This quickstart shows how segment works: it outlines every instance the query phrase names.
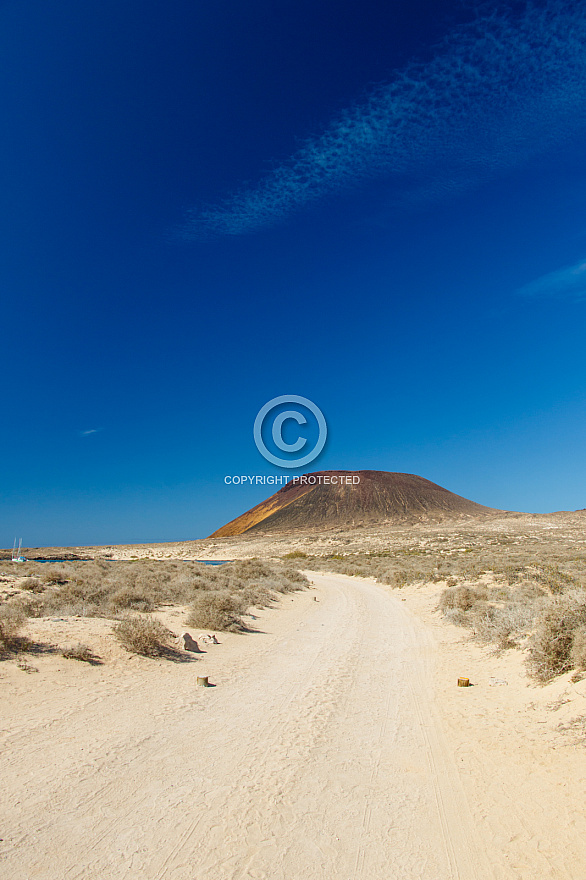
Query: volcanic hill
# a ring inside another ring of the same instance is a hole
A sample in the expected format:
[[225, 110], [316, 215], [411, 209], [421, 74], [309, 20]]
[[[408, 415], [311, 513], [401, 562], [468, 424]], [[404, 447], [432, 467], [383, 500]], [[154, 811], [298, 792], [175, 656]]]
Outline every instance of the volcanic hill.
[[474, 518], [498, 512], [457, 495], [422, 477], [409, 474], [367, 470], [363, 471], [322, 471], [293, 479], [273, 495], [214, 532], [210, 537], [230, 537], [250, 532], [267, 534], [333, 527], [355, 527], [374, 523], [438, 521], [446, 519]]

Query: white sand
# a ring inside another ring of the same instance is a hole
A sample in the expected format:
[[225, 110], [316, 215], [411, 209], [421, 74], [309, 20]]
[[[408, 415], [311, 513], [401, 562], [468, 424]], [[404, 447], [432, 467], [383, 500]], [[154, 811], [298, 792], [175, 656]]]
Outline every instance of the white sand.
[[[282, 608], [259, 613], [257, 634], [224, 636], [199, 661], [184, 664], [125, 657], [112, 650], [104, 666], [94, 668], [58, 657], [39, 658], [38, 673], [27, 675], [10, 663], [3, 666], [0, 877], [12, 880], [52, 880], [140, 878], [144, 880], [262, 880], [494, 880], [586, 877], [585, 750], [554, 731], [542, 688], [528, 690], [518, 654], [496, 659], [462, 641], [462, 633], [434, 617], [432, 590], [391, 591], [366, 580], [311, 573], [318, 589], [283, 598]], [[468, 675], [476, 686], [465, 690], [454, 686], [458, 675]], [[195, 688], [195, 675], [208, 675], [215, 688]], [[490, 675], [509, 679], [508, 686], [489, 688]]]

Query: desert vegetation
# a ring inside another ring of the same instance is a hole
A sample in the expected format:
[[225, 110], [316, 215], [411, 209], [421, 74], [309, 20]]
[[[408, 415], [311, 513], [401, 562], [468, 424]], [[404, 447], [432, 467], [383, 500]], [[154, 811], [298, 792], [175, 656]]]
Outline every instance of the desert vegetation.
[[573, 668], [586, 669], [586, 590], [572, 580], [568, 583], [564, 572], [560, 571], [556, 576], [550, 569], [544, 579], [539, 570], [529, 568], [526, 572], [515, 571], [506, 581], [501, 575], [489, 586], [450, 586], [440, 596], [439, 608], [445, 616], [455, 623], [469, 628], [476, 639], [500, 649], [520, 647], [526, 650], [529, 671], [539, 681], [546, 681]]
[[528, 672], [538, 681], [544, 682], [571, 669], [586, 669], [586, 554], [576, 552], [576, 543], [572, 535], [523, 533], [524, 534], [455, 530], [447, 535], [428, 533], [411, 542], [405, 541], [389, 550], [308, 556], [302, 561], [305, 569], [326, 570], [372, 578], [396, 588], [418, 583], [435, 583], [443, 587], [437, 609], [451, 622], [468, 629], [473, 638], [498, 650], [518, 648], [526, 652]]
[[76, 644], [65, 648], [61, 651], [61, 655], [65, 658], [94, 664], [100, 661], [93, 652], [90, 647], [82, 643], [78, 643]]
[[[167, 605], [188, 607], [187, 617], [190, 625], [213, 630], [244, 631], [247, 627], [244, 618], [251, 606], [267, 606], [281, 594], [304, 588], [308, 580], [290, 565], [250, 559], [212, 567], [199, 562], [138, 560], [132, 561], [90, 560], [55, 563], [26, 562], [16, 566], [10, 562], [0, 563], [0, 580], [15, 584], [0, 600], [0, 649], [5, 655], [17, 645], [16, 636], [28, 618], [53, 617], [102, 617], [116, 621], [113, 631], [119, 642], [130, 651], [147, 656], [170, 656], [170, 634], [151, 614]], [[93, 659], [81, 646], [64, 656], [89, 662]]]
[[[242, 596], [231, 593], [227, 590], [217, 590], [212, 593], [204, 593], [194, 598], [189, 616], [187, 620], [187, 624], [198, 628], [225, 631], [237, 631], [243, 629], [243, 622], [242, 615], [245, 611], [247, 606], [246, 599]], [[264, 597], [259, 600], [265, 604]]]
[[149, 657], [162, 656], [171, 651], [172, 633], [157, 620], [150, 616], [128, 615], [114, 625], [113, 630], [115, 636], [122, 646], [126, 648], [129, 652]]
[[17, 635], [26, 620], [26, 616], [21, 608], [16, 604], [4, 604], [0, 606], [0, 653], [4, 654], [14, 649]]
[[[281, 560], [243, 559], [215, 567], [177, 558], [116, 560], [101, 558], [50, 563], [29, 562], [16, 566], [9, 561], [0, 562], [0, 582], [11, 582], [17, 589], [0, 591], [0, 649], [5, 657], [27, 642], [19, 635], [27, 617], [104, 617], [123, 627], [115, 635], [127, 649], [150, 656], [168, 656], [168, 636], [154, 630], [138, 632], [142, 620], [153, 621], [152, 614], [169, 606], [182, 606], [185, 625], [217, 631], [245, 631], [251, 624], [247, 614], [252, 606], [269, 606], [279, 594], [305, 587], [307, 580], [297, 569], [324, 570], [373, 578], [398, 590], [410, 584], [438, 584], [438, 611], [449, 621], [467, 630], [472, 638], [498, 651], [516, 648], [525, 651], [529, 671], [536, 680], [545, 681], [570, 669], [586, 670], [586, 545], [583, 519], [540, 520], [539, 516], [500, 521], [413, 527], [376, 532], [337, 532], [324, 538], [332, 543], [332, 550], [315, 553], [316, 535], [284, 544]], [[275, 552], [275, 542], [266, 540], [262, 555]]]

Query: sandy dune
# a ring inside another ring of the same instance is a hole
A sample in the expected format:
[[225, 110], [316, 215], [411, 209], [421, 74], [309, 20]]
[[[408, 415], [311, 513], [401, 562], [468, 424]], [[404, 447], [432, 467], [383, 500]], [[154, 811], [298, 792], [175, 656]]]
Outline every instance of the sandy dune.
[[[468, 671], [457, 667], [459, 647], [425, 622], [425, 592], [402, 597], [367, 580], [311, 573], [317, 588], [283, 600], [284, 609], [260, 613], [257, 634], [225, 636], [196, 663], [177, 664], [137, 659], [91, 668], [53, 659], [53, 666], [25, 679], [31, 688], [26, 692], [9, 678], [2, 725], [2, 785], [0, 875], [11, 880], [76, 880], [80, 878], [162, 880], [262, 880], [492, 880], [556, 878], [582, 880], [586, 875], [583, 749], [559, 746], [549, 764], [544, 749], [503, 718], [511, 712], [524, 727], [514, 689], [455, 688], [455, 677]], [[195, 676], [208, 674], [216, 688], [195, 688]]]

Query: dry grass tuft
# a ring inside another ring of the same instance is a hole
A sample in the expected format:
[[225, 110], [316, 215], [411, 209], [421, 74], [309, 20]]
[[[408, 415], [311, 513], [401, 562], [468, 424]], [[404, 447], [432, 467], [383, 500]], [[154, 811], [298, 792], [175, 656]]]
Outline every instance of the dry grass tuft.
[[17, 667], [23, 671], [27, 673], [34, 673], [39, 672], [39, 669], [28, 662], [28, 660], [24, 657], [19, 657], [16, 663]]
[[575, 744], [586, 744], [586, 715], [582, 715], [574, 718], [566, 723], [561, 723], [557, 726], [559, 731], [565, 734], [573, 736]]
[[86, 645], [82, 643], [78, 643], [78, 644], [62, 650], [61, 654], [65, 658], [95, 664], [98, 660], [98, 659], [91, 649]]

